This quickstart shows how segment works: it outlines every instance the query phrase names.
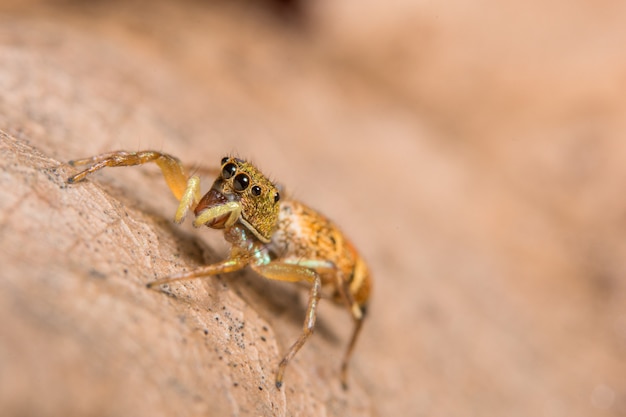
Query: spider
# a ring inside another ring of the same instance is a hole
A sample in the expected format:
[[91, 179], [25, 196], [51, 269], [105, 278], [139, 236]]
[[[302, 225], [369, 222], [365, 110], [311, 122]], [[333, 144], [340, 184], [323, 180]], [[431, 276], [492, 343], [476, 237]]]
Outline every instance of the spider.
[[237, 271], [248, 266], [261, 276], [273, 280], [307, 283], [309, 287], [308, 304], [302, 332], [283, 357], [277, 369], [275, 383], [278, 390], [282, 386], [286, 367], [314, 331], [318, 304], [324, 288], [333, 301], [346, 306], [355, 325], [341, 364], [341, 382], [346, 389], [348, 364], [362, 327], [371, 290], [371, 280], [367, 266], [354, 247], [334, 223], [316, 211], [294, 199], [281, 198], [278, 187], [249, 162], [229, 155], [221, 160], [221, 168], [211, 188], [203, 197], [200, 193], [200, 180], [198, 176], [188, 176], [180, 160], [169, 154], [148, 150], [137, 152], [116, 151], [70, 162], [72, 166], [90, 165], [87, 169], [67, 179], [68, 183], [80, 182], [89, 175], [105, 167], [132, 166], [152, 162], [158, 165], [170, 190], [180, 202], [174, 220], [181, 224], [191, 208], [195, 214], [194, 225], [223, 230], [224, 239], [231, 245], [229, 257], [219, 262], [150, 282], [147, 287]]

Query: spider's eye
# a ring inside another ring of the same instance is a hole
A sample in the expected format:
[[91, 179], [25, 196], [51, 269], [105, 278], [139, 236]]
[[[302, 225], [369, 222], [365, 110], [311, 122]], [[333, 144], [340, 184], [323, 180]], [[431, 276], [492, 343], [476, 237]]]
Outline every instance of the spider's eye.
[[246, 189], [249, 185], [250, 181], [249, 177], [245, 174], [241, 173], [236, 176], [233, 181], [233, 186], [236, 191], [242, 191]]
[[227, 163], [222, 169], [222, 176], [224, 179], [228, 179], [232, 177], [236, 172], [237, 171], [237, 167], [232, 163]]
[[223, 165], [231, 158], [227, 157], [223, 157], [225, 158], [222, 158], [221, 163], [221, 165]]
[[279, 201], [280, 199], [280, 195], [277, 191], [274, 196], [274, 201], [275, 203]]
[[256, 185], [251, 188], [251, 193], [255, 196], [259, 196], [261, 194], [262, 190], [260, 186]]

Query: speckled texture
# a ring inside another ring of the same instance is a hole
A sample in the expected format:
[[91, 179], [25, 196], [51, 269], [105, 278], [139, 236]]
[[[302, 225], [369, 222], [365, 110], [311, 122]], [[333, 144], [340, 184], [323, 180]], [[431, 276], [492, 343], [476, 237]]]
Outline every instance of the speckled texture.
[[[625, 243], [626, 126], [624, 2], [478, 2], [375, 2], [319, 2], [298, 19], [287, 20], [246, 2], [3, 2], [0, 6], [0, 300], [0, 407], [2, 415], [75, 416], [145, 415], [278, 416], [622, 416], [626, 414], [626, 330]], [[273, 387], [273, 374], [281, 354], [301, 331], [305, 294], [291, 284], [278, 285], [246, 272], [172, 286], [164, 293], [145, 289], [146, 282], [223, 258], [227, 251], [219, 232], [171, 223], [177, 205], [155, 169], [124, 168], [103, 173], [76, 188], [63, 182], [73, 171], [64, 161], [116, 149], [151, 149], [172, 153], [191, 165], [215, 166], [225, 154], [248, 158], [296, 197], [327, 215], [351, 238], [371, 267], [376, 291], [352, 365], [350, 391], [342, 391], [337, 371], [352, 322], [344, 310], [322, 301], [317, 330], [289, 367], [283, 392]]]

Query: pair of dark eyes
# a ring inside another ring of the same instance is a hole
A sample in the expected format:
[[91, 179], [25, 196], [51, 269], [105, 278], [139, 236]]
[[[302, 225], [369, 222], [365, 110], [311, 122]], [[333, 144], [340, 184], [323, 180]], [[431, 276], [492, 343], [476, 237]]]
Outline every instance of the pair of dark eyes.
[[[237, 171], [237, 166], [232, 163], [227, 163], [222, 169], [222, 176], [224, 179], [228, 179], [234, 176], [233, 183], [233, 187], [236, 191], [241, 192], [247, 189], [250, 185], [250, 179], [248, 175], [244, 173], [240, 173], [236, 175]], [[251, 189], [251, 193], [255, 196], [259, 196], [262, 192], [261, 186], [255, 185]], [[279, 193], [275, 193], [274, 198], [274, 202], [279, 201]]]

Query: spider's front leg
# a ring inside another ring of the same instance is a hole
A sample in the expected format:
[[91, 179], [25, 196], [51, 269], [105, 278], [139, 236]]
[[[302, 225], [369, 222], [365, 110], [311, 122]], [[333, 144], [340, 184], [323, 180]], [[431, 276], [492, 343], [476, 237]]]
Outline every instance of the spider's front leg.
[[68, 162], [73, 166], [91, 165], [90, 167], [68, 178], [68, 183], [74, 183], [82, 181], [88, 176], [106, 167], [135, 166], [153, 162], [158, 165], [167, 184], [173, 194], [180, 203], [175, 216], [175, 222], [181, 223], [189, 209], [196, 206], [200, 199], [200, 179], [196, 176], [188, 177], [182, 164], [179, 159], [169, 154], [149, 150], [136, 152], [118, 151], [106, 153], [87, 158], [72, 161]]
[[82, 181], [89, 175], [106, 167], [131, 166], [140, 165], [152, 162], [156, 163], [161, 170], [167, 184], [177, 200], [181, 200], [187, 188], [188, 177], [182, 164], [179, 159], [169, 154], [149, 150], [137, 152], [117, 151], [102, 154], [87, 158], [70, 161], [70, 165], [74, 166], [91, 165], [89, 168], [69, 178], [67, 183], [74, 183]]
[[190, 271], [173, 275], [153, 281], [145, 285], [149, 288], [153, 288], [165, 284], [169, 284], [173, 282], [177, 282], [190, 280], [217, 275], [224, 273], [234, 272], [242, 269], [249, 264], [248, 259], [240, 257], [232, 257], [217, 263], [197, 268]]

